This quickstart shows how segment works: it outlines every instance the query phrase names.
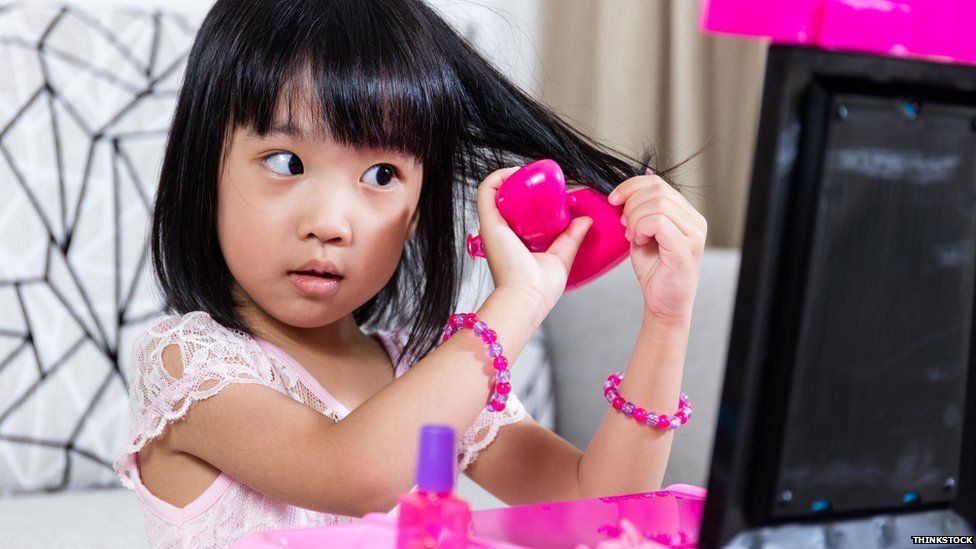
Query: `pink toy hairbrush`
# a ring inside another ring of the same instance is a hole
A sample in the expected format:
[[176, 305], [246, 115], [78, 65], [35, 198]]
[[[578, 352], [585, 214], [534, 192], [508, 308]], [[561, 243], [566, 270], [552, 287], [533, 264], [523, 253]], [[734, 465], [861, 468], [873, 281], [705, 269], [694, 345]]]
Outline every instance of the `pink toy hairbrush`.
[[[544, 252], [568, 226], [573, 218], [583, 216], [592, 218], [593, 223], [581, 244], [569, 273], [565, 291], [577, 288], [595, 279], [610, 270], [628, 256], [630, 244], [625, 235], [625, 227], [619, 222], [624, 207], [611, 205], [605, 195], [589, 187], [582, 187], [567, 191], [563, 172], [555, 161], [544, 159], [530, 163], [509, 176], [498, 189], [496, 204], [501, 215], [531, 252]], [[480, 236], [468, 235], [467, 250], [471, 258], [485, 257]]]

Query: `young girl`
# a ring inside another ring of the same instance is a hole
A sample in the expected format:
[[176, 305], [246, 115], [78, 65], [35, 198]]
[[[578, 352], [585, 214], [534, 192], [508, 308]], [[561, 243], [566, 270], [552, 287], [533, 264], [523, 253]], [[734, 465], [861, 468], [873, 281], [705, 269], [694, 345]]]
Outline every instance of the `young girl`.
[[[543, 253], [530, 253], [495, 209], [495, 191], [516, 166], [538, 158], [553, 158], [571, 179], [599, 190], [623, 206], [632, 262], [644, 296], [644, 320], [623, 383], [608, 392], [665, 415], [678, 410], [681, 374], [706, 230], [704, 218], [665, 179], [644, 173], [651, 156], [633, 160], [585, 138], [498, 73], [421, 0], [218, 0], [204, 20], [189, 57], [164, 158], [155, 206], [151, 239], [154, 269], [170, 313], [142, 332], [134, 343], [131, 391], [132, 427], [126, 449], [114, 465], [124, 485], [138, 491], [150, 540], [156, 546], [195, 547], [225, 546], [257, 530], [329, 524], [395, 508], [397, 496], [412, 489], [419, 428], [426, 423], [450, 424], [460, 435], [457, 468], [509, 505], [649, 491], [660, 487], [673, 434], [637, 423], [631, 405], [609, 411], [585, 453], [533, 421], [513, 393], [486, 407], [487, 395], [508, 379], [485, 355], [484, 328], [492, 329], [512, 364], [558, 299], [590, 219], [579, 218]], [[476, 312], [481, 335], [463, 328], [442, 344], [443, 330], [457, 303], [463, 251], [464, 200], [477, 189], [477, 215], [495, 289]]]

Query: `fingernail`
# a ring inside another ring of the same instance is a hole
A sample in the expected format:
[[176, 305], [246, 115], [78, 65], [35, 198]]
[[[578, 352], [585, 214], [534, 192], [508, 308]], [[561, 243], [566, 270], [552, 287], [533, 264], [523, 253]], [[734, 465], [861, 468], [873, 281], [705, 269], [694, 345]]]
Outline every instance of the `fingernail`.
[[646, 170], [646, 175], [654, 175], [654, 173], [653, 171], [649, 166]]
[[620, 221], [621, 225], [626, 225], [627, 223], [626, 218], [623, 216], [621, 216]]
[[[584, 220], [576, 223], [577, 227], [575, 229], [578, 234], [583, 234], [587, 233], [589, 229], [592, 224], [592, 220], [588, 222]], [[579, 218], [582, 219], [584, 218]]]
[[615, 204], [617, 197], [616, 193], [614, 192], [613, 192], [608, 196], [608, 200], [611, 204]]

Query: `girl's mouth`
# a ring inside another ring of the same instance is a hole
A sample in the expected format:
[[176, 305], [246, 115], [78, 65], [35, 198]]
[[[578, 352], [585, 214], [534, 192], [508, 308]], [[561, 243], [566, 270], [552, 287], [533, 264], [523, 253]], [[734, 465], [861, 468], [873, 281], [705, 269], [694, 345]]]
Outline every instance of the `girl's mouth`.
[[306, 276], [310, 276], [324, 278], [337, 279], [341, 279], [341, 276], [328, 273], [317, 273], [313, 271], [293, 271], [288, 274], [296, 274]]
[[288, 275], [289, 280], [298, 291], [305, 295], [316, 297], [330, 295], [337, 290], [343, 277], [329, 274], [319, 274], [312, 272], [290, 272]]

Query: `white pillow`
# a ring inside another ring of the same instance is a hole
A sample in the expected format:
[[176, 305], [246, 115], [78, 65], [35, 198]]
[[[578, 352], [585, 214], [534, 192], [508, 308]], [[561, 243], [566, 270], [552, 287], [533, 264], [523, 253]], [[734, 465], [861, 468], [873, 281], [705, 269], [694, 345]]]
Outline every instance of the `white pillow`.
[[[151, 203], [176, 94], [195, 29], [171, 13], [159, 12], [157, 16], [137, 10], [91, 10], [73, 7], [12, 4], [0, 12], [0, 66], [7, 68], [0, 92], [0, 127], [11, 126], [0, 143], [8, 154], [0, 156], [0, 348], [0, 493], [110, 485], [118, 483], [110, 466], [126, 435], [128, 398], [125, 368], [131, 337], [161, 311], [145, 258]], [[47, 31], [44, 51], [34, 47]], [[105, 133], [99, 140], [92, 137], [99, 128]], [[40, 59], [45, 63], [48, 89]]]

